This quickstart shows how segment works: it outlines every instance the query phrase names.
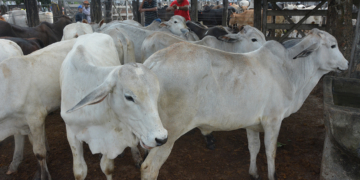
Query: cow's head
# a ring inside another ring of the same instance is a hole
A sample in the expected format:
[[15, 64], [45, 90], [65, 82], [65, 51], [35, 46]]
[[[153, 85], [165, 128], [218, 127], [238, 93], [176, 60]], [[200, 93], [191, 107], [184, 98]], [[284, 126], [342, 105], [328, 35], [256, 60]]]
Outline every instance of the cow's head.
[[316, 61], [319, 65], [319, 69], [325, 72], [344, 70], [348, 70], [348, 61], [344, 58], [343, 54], [339, 51], [338, 44], [335, 38], [327, 32], [316, 29], [312, 29], [308, 35], [296, 44], [289, 48], [288, 51], [289, 58], [301, 60], [301, 58], [308, 57], [306, 56], [312, 55], [312, 59]]
[[104, 82], [93, 91], [82, 99], [78, 104], [68, 111], [70, 113], [85, 106], [99, 103], [106, 99], [107, 99], [105, 103], [109, 104], [116, 117], [113, 117], [125, 123], [136, 136], [140, 139], [140, 143], [143, 148], [150, 149], [154, 147], [163, 145], [167, 140], [167, 131], [163, 126], [159, 117], [157, 103], [160, 90], [159, 81], [154, 73], [141, 64], [127, 64], [114, 69], [108, 76]]
[[73, 23], [66, 26], [65, 27], [63, 30], [63, 35], [62, 40], [68, 40], [74, 38], [76, 38], [80, 36], [85, 34], [89, 34], [93, 33], [93, 31], [92, 26], [86, 23], [82, 23], [78, 22], [77, 23]]
[[167, 27], [172, 33], [180, 36], [180, 35], [184, 33], [189, 32], [188, 27], [187, 27], [185, 22], [186, 22], [184, 17], [176, 15], [174, 16], [172, 16], [170, 20], [166, 22], [161, 23], [159, 26], [162, 27]]
[[260, 32], [257, 28], [246, 25], [247, 26], [243, 26], [239, 33], [235, 34], [229, 34], [222, 36], [219, 37], [219, 41], [220, 40], [231, 43], [238, 43], [236, 44], [238, 51], [236, 52], [248, 52], [253, 51], [261, 47], [266, 41], [265, 37], [262, 32]]

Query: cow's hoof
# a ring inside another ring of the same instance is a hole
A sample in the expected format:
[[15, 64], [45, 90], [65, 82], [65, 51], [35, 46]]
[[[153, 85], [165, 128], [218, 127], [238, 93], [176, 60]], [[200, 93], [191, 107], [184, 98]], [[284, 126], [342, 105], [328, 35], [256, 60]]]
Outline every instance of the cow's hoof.
[[203, 136], [205, 137], [206, 145], [207, 148], [211, 150], [214, 150], [215, 148], [215, 143], [214, 145], [215, 141], [215, 140], [212, 134], [207, 135]]
[[255, 176], [251, 175], [250, 174], [250, 179], [253, 180], [261, 180], [261, 177], [258, 175], [257, 179]]
[[16, 171], [13, 171], [9, 170], [5, 173], [8, 175], [12, 175], [10, 174], [16, 173]]

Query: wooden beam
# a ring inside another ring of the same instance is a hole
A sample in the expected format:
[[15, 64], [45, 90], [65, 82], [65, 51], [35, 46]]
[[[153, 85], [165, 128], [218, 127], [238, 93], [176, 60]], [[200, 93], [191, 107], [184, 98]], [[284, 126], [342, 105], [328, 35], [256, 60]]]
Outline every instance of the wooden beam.
[[[267, 23], [268, 30], [269, 29], [290, 29], [296, 24], [279, 24]], [[319, 27], [319, 25], [317, 24], [302, 24], [296, 29], [299, 30], [310, 30], [314, 28], [317, 28], [321, 30], [325, 30], [325, 28], [326, 26]], [[303, 37], [306, 36], [302, 34]]]
[[[281, 15], [294, 16], [304, 16], [313, 10], [269, 10], [267, 14], [269, 15], [267, 16], [277, 16]], [[313, 12], [311, 16], [327, 16], [327, 10], [318, 10], [315, 12]]]
[[290, 33], [294, 30], [298, 28], [308, 17], [312, 15], [312, 13], [313, 13], [326, 2], [326, 0], [322, 0], [322, 2], [317, 5], [314, 9], [307, 14], [295, 25], [289, 30], [288, 30], [286, 34], [280, 38], [279, 42], [281, 42], [286, 38], [287, 38]]
[[228, 0], [223, 0], [223, 7], [222, 22], [222, 26], [223, 26], [227, 27], [228, 13]]
[[254, 0], [254, 27], [258, 29], [259, 30], [261, 30], [261, 0]]
[[190, 17], [192, 21], [197, 22], [198, 22], [198, 0], [191, 0], [191, 12]]
[[267, 23], [267, 13], [268, 5], [267, 0], [263, 0], [263, 9], [262, 24], [262, 31], [264, 35], [265, 36], [266, 36], [267, 26], [266, 27]]

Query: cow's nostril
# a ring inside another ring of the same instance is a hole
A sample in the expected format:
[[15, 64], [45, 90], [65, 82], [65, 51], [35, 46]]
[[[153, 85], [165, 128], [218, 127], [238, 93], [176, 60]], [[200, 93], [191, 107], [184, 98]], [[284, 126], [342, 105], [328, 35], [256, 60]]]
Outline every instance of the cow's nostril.
[[166, 143], [167, 142], [167, 138], [163, 139], [161, 139], [155, 138], [155, 140], [157, 144], [157, 146], [160, 146]]

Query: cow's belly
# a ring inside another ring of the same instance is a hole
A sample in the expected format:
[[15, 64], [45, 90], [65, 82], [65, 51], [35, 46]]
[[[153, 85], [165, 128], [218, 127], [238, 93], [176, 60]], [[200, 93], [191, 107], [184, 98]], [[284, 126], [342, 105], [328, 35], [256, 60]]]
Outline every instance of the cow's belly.
[[25, 118], [23, 119], [6, 119], [0, 120], [0, 141], [1, 141], [10, 136], [17, 134], [26, 135], [30, 134], [30, 130]]

